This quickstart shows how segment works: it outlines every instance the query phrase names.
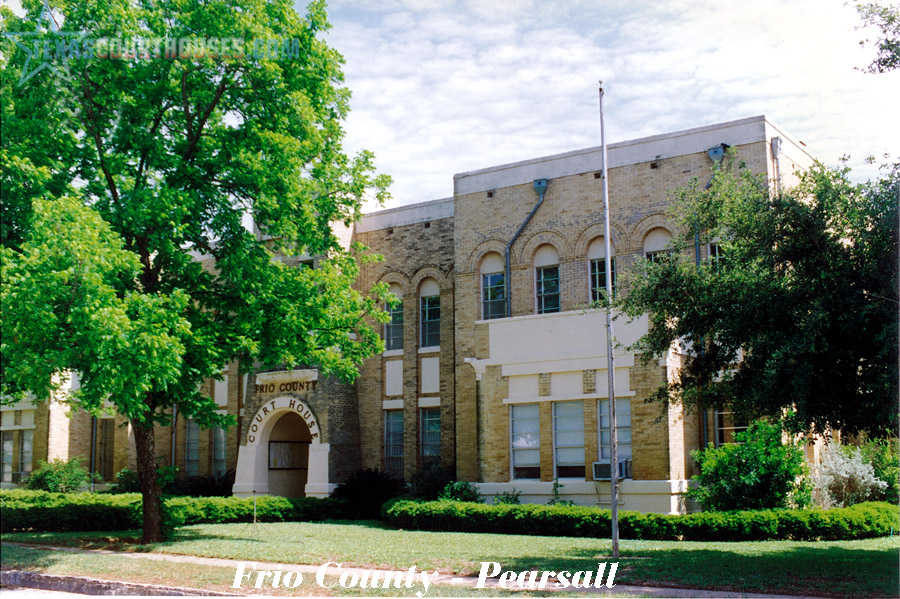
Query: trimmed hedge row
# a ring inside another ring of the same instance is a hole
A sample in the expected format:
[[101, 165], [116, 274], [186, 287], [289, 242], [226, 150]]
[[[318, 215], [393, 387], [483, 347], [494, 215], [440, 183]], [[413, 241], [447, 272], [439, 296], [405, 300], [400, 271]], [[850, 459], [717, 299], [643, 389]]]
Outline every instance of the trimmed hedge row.
[[[63, 531], [124, 530], [141, 528], [141, 495], [136, 493], [119, 494], [73, 493], [68, 494], [39, 491], [12, 490], [0, 492], [0, 532], [31, 531]], [[207, 523], [248, 522], [253, 520], [253, 499], [232, 497], [169, 497], [164, 500], [170, 520], [175, 526]], [[283, 497], [259, 496], [256, 501], [257, 520], [265, 522], [290, 521], [315, 521], [344, 518], [347, 510], [343, 502], [331, 499], [307, 498], [288, 499]]]
[[[619, 513], [620, 535], [629, 539], [706, 541], [792, 540], [842, 540], [884, 536], [900, 529], [900, 513], [897, 506], [886, 503], [865, 503], [846, 508], [823, 510], [793, 510], [706, 512], [682, 515], [643, 514], [636, 512], [623, 511]], [[489, 505], [448, 501], [422, 502], [399, 500], [385, 505], [384, 515], [388, 523], [403, 529], [605, 538], [611, 535], [611, 511], [591, 507], [523, 504], [519, 505]]]

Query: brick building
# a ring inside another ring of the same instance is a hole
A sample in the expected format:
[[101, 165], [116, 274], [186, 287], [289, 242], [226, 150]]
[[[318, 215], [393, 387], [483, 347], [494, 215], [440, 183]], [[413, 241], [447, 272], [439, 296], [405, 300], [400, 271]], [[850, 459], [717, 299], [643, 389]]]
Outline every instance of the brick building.
[[[238, 426], [228, 430], [201, 430], [180, 418], [172, 428], [158, 429], [157, 448], [161, 458], [190, 474], [219, 474], [236, 469], [235, 494], [324, 495], [359, 467], [383, 469], [408, 478], [433, 465], [454, 468], [459, 479], [476, 482], [486, 497], [515, 488], [525, 501], [546, 502], [554, 491], [581, 504], [609, 505], [609, 481], [595, 480], [594, 463], [608, 461], [607, 362], [603, 312], [585, 308], [605, 284], [600, 148], [592, 148], [455, 175], [453, 197], [368, 214], [346, 235], [386, 258], [363, 267], [360, 289], [384, 281], [402, 302], [384, 328], [386, 351], [366, 362], [355, 385], [320, 378], [315, 369], [238, 374], [232, 365], [221, 380], [207, 382], [205, 390], [225, 411], [238, 415]], [[721, 148], [730, 147], [752, 171], [766, 174], [774, 186], [792, 183], [795, 172], [812, 165], [805, 147], [761, 116], [613, 144], [608, 149], [614, 281], [640, 261], [664, 251], [675, 230], [667, 214], [671, 191], [708, 177]], [[678, 407], [643, 402], [676, 368], [681, 358], [676, 352], [646, 366], [625, 349], [646, 331], [646, 319], [630, 321], [616, 320], [615, 372], [622, 508], [674, 514], [686, 510], [682, 494], [695, 468], [688, 453], [708, 442], [727, 442], [738, 425], [727, 413], [687, 415]], [[117, 418], [68, 417], [63, 405], [52, 403], [2, 408], [3, 484], [9, 486], [38, 459], [79, 455], [106, 479], [135, 460], [128, 430]], [[701, 260], [716, 254], [714, 246], [701, 248]]]

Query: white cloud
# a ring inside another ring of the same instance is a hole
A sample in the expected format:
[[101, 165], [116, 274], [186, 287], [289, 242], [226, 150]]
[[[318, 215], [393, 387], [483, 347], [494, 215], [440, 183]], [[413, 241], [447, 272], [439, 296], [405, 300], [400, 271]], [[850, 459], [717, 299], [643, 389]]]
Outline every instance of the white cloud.
[[353, 92], [352, 112], [347, 124], [347, 149], [367, 148], [375, 152], [380, 169], [395, 177], [392, 206], [452, 195], [453, 173], [599, 144], [596, 80], [604, 79], [608, 140], [612, 142], [765, 113], [801, 140], [824, 162], [832, 164], [849, 152], [858, 179], [875, 175], [875, 168], [862, 164], [865, 154], [900, 153], [900, 120], [893, 116], [896, 97], [900, 96], [900, 73], [869, 75], [853, 69], [868, 64], [871, 54], [859, 48], [856, 12], [840, 1], [762, 0], [752, 3], [724, 3], [714, 0], [665, 2], [647, 1], [622, 5], [581, 0], [546, 2], [509, 0], [477, 1], [386, 0], [377, 4], [352, 0], [337, 0], [331, 4], [333, 28], [327, 40], [346, 56], [346, 83]]

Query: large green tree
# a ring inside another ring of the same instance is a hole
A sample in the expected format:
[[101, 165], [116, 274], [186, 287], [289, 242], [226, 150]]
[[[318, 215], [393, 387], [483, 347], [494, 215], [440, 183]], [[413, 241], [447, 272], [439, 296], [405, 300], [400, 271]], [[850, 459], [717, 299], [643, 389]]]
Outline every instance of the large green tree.
[[[169, 424], [173, 408], [206, 426], [223, 423], [212, 401], [197, 391], [204, 378], [218, 376], [229, 361], [268, 366], [318, 365], [324, 374], [353, 378], [361, 361], [382, 346], [370, 323], [382, 318], [383, 288], [362, 294], [352, 289], [363, 250], [343, 247], [334, 231], [335, 222], [346, 226], [359, 217], [364, 195], [383, 196], [388, 178], [375, 175], [369, 152], [350, 158], [342, 150], [342, 119], [347, 115], [349, 92], [342, 86], [341, 57], [321, 40], [328, 25], [323, 1], [315, 0], [301, 17], [290, 0], [132, 0], [54, 1], [49, 19], [40, 0], [25, 0], [22, 18], [3, 8], [2, 93], [2, 378], [3, 401], [15, 401], [29, 391], [41, 400], [59, 392], [67, 372], [79, 375], [80, 388], [67, 399], [75, 406], [95, 413], [109, 400], [133, 428], [143, 498], [145, 543], [162, 539], [162, 506], [156, 471], [153, 424]], [[287, 267], [275, 257], [280, 253], [323, 257], [315, 269]], [[121, 56], [106, 39], [150, 41], [150, 51]], [[79, 49], [93, 44], [94, 55], [64, 49], [75, 40]], [[245, 221], [251, 217], [261, 235], [248, 232]], [[51, 57], [35, 52], [50, 47]], [[173, 46], [180, 56], [165, 55]]]
[[[657, 357], [678, 343], [689, 356], [679, 375], [657, 391], [657, 400], [680, 402], [695, 410], [727, 406], [749, 417], [791, 415], [788, 425], [796, 431], [823, 431], [829, 428], [880, 433], [897, 430], [898, 198], [898, 165], [894, 165], [876, 182], [852, 184], [846, 169], [832, 170], [816, 164], [795, 188], [773, 195], [767, 181], [733, 162], [716, 171], [708, 188], [696, 183], [677, 194], [674, 217], [682, 226], [669, 259], [643, 267], [622, 305], [630, 315], [650, 313], [650, 330], [636, 345], [646, 358]], [[717, 243], [723, 257], [694, 265], [695, 234], [701, 245]]]
[[865, 39], [860, 41], [861, 46], [874, 45], [877, 51], [876, 56], [866, 70], [871, 73], [882, 73], [892, 71], [900, 68], [900, 6], [893, 4], [886, 4], [878, 2], [866, 2], [855, 5], [864, 27], [873, 27], [877, 33], [876, 40]]

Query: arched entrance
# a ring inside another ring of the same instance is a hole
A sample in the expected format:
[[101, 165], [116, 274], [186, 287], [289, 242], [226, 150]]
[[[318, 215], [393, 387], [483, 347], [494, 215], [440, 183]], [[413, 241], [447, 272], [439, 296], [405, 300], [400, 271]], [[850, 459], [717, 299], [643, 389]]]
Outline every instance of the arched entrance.
[[307, 481], [309, 460], [309, 447], [311, 443], [310, 429], [299, 415], [293, 412], [286, 412], [277, 418], [269, 436], [268, 447], [268, 476], [269, 494], [290, 497], [305, 497], [305, 486]]
[[326, 496], [330, 493], [328, 456], [330, 447], [328, 443], [322, 443], [318, 421], [306, 402], [295, 396], [284, 395], [268, 401], [261, 406], [250, 423], [245, 443], [239, 449], [233, 495], [247, 497], [254, 493], [289, 496]]

